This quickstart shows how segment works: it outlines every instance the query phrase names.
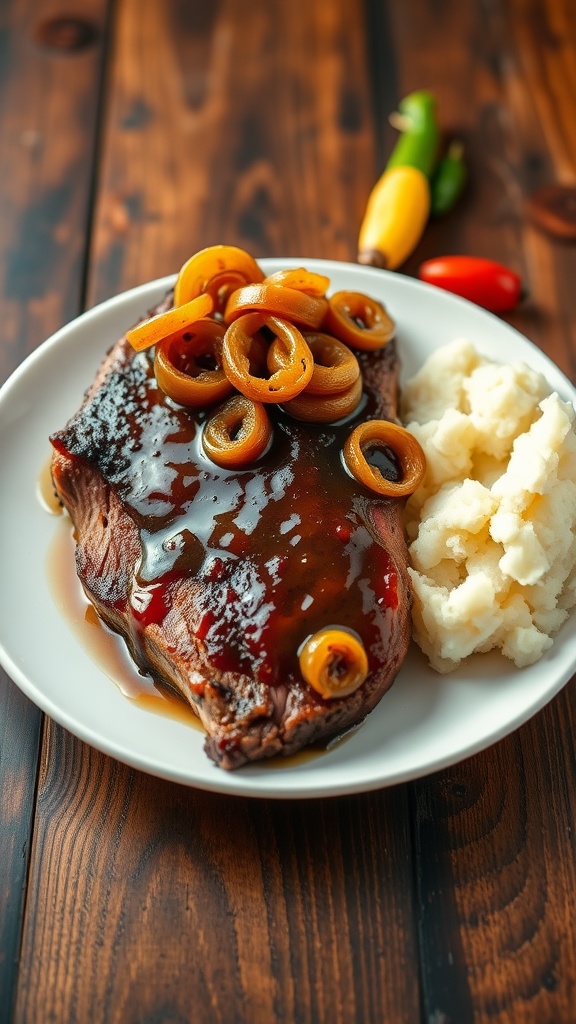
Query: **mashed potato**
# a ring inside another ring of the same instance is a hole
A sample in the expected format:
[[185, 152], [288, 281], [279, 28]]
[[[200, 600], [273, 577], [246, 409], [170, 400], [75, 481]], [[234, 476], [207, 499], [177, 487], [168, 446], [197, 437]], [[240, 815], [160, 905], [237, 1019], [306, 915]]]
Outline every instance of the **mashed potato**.
[[552, 638], [576, 604], [576, 444], [574, 408], [551, 392], [543, 376], [522, 364], [500, 365], [483, 358], [469, 342], [458, 340], [434, 352], [404, 390], [401, 413], [405, 424], [421, 443], [427, 458], [427, 472], [421, 485], [407, 503], [406, 510], [414, 601], [413, 615], [414, 637], [437, 672], [449, 672], [471, 653], [499, 649], [520, 668], [535, 662], [552, 644]]

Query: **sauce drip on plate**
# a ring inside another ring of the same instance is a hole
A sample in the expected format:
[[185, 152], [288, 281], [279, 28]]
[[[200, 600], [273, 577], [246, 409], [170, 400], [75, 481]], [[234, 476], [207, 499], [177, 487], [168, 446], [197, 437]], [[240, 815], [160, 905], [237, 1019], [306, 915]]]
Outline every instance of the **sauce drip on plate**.
[[72, 526], [68, 516], [63, 516], [54, 535], [47, 557], [47, 574], [54, 601], [75, 635], [96, 665], [110, 678], [125, 696], [142, 708], [171, 717], [203, 731], [202, 724], [192, 709], [181, 696], [154, 682], [151, 677], [140, 672], [130, 657], [123, 639], [106, 627], [84, 595], [74, 568], [74, 543]]
[[[203, 724], [186, 701], [163, 684], [154, 682], [151, 677], [140, 672], [130, 657], [123, 639], [106, 627], [84, 595], [74, 568], [74, 543], [72, 526], [67, 516], [62, 516], [48, 553], [47, 566], [48, 580], [55, 601], [68, 624], [91, 658], [114, 683], [126, 697], [143, 710], [174, 719], [204, 733]], [[290, 769], [314, 760], [345, 742], [357, 731], [357, 727], [328, 740], [312, 744], [302, 750], [288, 756], [279, 755], [262, 761], [258, 767], [273, 769]]]

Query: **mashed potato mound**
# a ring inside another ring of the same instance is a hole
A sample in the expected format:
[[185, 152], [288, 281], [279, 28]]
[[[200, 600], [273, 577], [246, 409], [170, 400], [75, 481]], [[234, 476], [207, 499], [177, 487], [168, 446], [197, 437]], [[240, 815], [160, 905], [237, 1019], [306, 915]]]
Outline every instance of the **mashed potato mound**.
[[424, 481], [405, 506], [414, 599], [413, 613], [414, 637], [434, 669], [443, 674], [452, 670], [468, 655], [497, 648], [520, 668], [537, 661], [552, 644], [552, 639], [576, 603], [576, 443], [574, 408], [551, 392], [543, 376], [523, 364], [501, 365], [482, 357], [468, 341], [457, 340], [435, 351], [403, 390], [401, 413], [403, 421], [421, 444], [428, 460]]

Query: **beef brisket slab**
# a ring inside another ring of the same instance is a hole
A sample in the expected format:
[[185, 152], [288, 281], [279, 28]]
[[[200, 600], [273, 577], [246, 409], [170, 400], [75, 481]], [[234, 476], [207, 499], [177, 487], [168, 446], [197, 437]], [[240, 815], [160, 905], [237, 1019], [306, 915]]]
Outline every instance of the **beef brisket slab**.
[[[380, 352], [360, 355], [365, 387], [360, 409], [347, 421], [332, 425], [301, 423], [275, 408], [273, 444], [256, 465], [234, 472], [218, 468], [204, 455], [200, 441], [204, 416], [175, 405], [156, 385], [151, 352], [135, 353], [123, 337], [108, 354], [76, 415], [53, 437], [52, 474], [56, 490], [75, 526], [77, 572], [85, 592], [104, 622], [123, 636], [137, 665], [188, 700], [206, 728], [205, 752], [226, 770], [279, 753], [289, 754], [314, 741], [326, 739], [360, 722], [390, 687], [406, 654], [410, 632], [410, 595], [401, 503], [376, 497], [349, 476], [340, 456], [346, 435], [360, 419], [396, 417], [397, 359], [394, 341]], [[325, 700], [300, 676], [298, 651], [309, 636], [328, 625], [354, 629], [366, 647], [370, 672], [362, 686], [349, 696]]]

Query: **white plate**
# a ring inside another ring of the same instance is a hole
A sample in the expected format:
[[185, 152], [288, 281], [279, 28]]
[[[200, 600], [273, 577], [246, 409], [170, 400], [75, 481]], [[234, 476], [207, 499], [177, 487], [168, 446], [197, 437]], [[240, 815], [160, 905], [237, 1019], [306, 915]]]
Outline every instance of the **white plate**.
[[[316, 758], [277, 769], [258, 763], [229, 774], [214, 766], [202, 752], [203, 734], [182, 722], [143, 709], [126, 698], [88, 653], [54, 602], [46, 567], [47, 555], [59, 522], [42, 508], [36, 496], [39, 474], [49, 455], [48, 434], [61, 426], [76, 409], [107, 347], [162, 296], [174, 279], [167, 277], [108, 300], [62, 329], [24, 361], [0, 392], [0, 662], [27, 696], [66, 729], [98, 749], [134, 767], [177, 782], [224, 793], [277, 798], [316, 797], [365, 791], [417, 778], [454, 763], [492, 744], [527, 720], [560, 690], [576, 669], [574, 616], [566, 623], [552, 647], [536, 665], [519, 671], [499, 655], [474, 656], [463, 670], [444, 677], [433, 674], [418, 651], [411, 651], [392, 689], [352, 738]], [[564, 399], [575, 402], [576, 391], [550, 360], [508, 325], [471, 304], [409, 278], [352, 265], [307, 259], [290, 259], [290, 266], [304, 265], [330, 276], [333, 289], [349, 288], [363, 291], [383, 300], [398, 324], [398, 342], [405, 376], [411, 375], [433, 349], [459, 336], [469, 338], [487, 356], [506, 361], [521, 359], [543, 373]], [[281, 268], [287, 261], [272, 259], [260, 261], [268, 273]]]

